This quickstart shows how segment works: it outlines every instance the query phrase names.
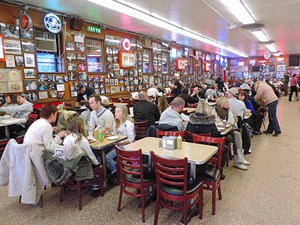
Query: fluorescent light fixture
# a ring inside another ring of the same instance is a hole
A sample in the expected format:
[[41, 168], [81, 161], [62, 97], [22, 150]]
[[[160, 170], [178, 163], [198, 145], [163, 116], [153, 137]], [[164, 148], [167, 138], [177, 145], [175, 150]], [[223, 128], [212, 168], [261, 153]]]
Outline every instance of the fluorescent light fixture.
[[242, 2], [241, 0], [220, 0], [221, 2], [240, 22], [244, 24], [248, 24], [255, 23], [255, 21], [253, 17], [245, 6]]
[[271, 43], [273, 44], [266, 44], [266, 46], [270, 52], [275, 53], [277, 52], [277, 48], [275, 44], [276, 43]]
[[273, 53], [273, 55], [279, 57], [281, 54], [281, 52], [277, 52]]
[[179, 26], [163, 18], [153, 14], [151, 14], [142, 9], [137, 9], [137, 7], [131, 4], [130, 5], [124, 1], [106, 0], [87, 0], [99, 5], [121, 13], [138, 19], [143, 21], [170, 31], [176, 33], [180, 34], [185, 36], [205, 43], [230, 52], [243, 57], [247, 57], [249, 56], [229, 46], [227, 46], [220, 42], [212, 39], [203, 35]]
[[256, 30], [253, 30], [251, 31], [256, 37], [260, 42], [269, 42], [270, 40], [264, 32], [260, 29]]

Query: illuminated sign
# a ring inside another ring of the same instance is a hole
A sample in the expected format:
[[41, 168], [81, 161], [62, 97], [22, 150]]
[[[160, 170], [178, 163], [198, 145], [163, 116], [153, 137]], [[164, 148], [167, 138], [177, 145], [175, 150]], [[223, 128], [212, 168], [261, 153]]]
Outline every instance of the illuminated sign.
[[44, 18], [44, 23], [46, 27], [50, 32], [55, 33], [59, 33], [61, 29], [62, 25], [61, 21], [60, 20], [55, 14], [51, 13], [47, 14]]
[[209, 63], [204, 63], [204, 70], [205, 72], [209, 72], [210, 70], [210, 68], [211, 64]]
[[184, 70], [187, 65], [187, 59], [178, 58], [175, 60], [176, 66], [176, 70]]
[[284, 57], [279, 57], [276, 59], [279, 63], [280, 62], [284, 61]]
[[98, 33], [100, 34], [101, 33], [101, 29], [100, 28], [91, 26], [87, 26], [86, 29], [87, 32]]
[[129, 39], [123, 39], [122, 44], [124, 50], [129, 51], [131, 47], [131, 44]]
[[238, 66], [244, 66], [244, 62], [238, 62]]
[[30, 29], [31, 27], [32, 29], [32, 20], [30, 16], [25, 13], [23, 14], [19, 17], [20, 24], [20, 28], [22, 31], [26, 31]]

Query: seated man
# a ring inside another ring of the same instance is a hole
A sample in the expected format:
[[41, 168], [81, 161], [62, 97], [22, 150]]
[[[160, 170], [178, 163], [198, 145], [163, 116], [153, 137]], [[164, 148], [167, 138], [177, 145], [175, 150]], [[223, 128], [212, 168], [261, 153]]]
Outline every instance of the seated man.
[[94, 94], [90, 96], [89, 99], [90, 108], [93, 110], [90, 115], [90, 120], [89, 129], [95, 129], [95, 127], [100, 128], [109, 128], [109, 130], [112, 130], [114, 121], [114, 116], [112, 112], [108, 109], [102, 106], [101, 101], [101, 97], [98, 95]]
[[184, 108], [185, 102], [181, 97], [177, 97], [173, 100], [172, 105], [173, 106], [168, 107], [161, 115], [159, 122], [159, 124], [157, 128], [163, 130], [167, 130], [167, 127], [176, 127], [178, 131], [180, 131], [184, 130], [184, 125], [183, 120], [180, 114]]
[[89, 96], [93, 94], [94, 93], [94, 89], [93, 89], [89, 87], [87, 87], [82, 84], [78, 84], [77, 86], [78, 96], [77, 94], [77, 99], [75, 105], [75, 106], [79, 107], [80, 105], [80, 103], [88, 103]]
[[147, 90], [147, 94], [149, 97], [152, 96], [156, 99], [158, 96], [162, 96], [163, 93], [160, 93], [157, 88], [155, 84], [153, 84], [150, 86], [152, 87]]
[[143, 91], [139, 93], [139, 97], [140, 101], [135, 104], [134, 104], [133, 108], [134, 120], [137, 122], [145, 121], [148, 120], [150, 125], [154, 125], [156, 120], [157, 121], [158, 121], [160, 117], [159, 109], [158, 109], [157, 105], [156, 105], [148, 100], [148, 97], [146, 92]]

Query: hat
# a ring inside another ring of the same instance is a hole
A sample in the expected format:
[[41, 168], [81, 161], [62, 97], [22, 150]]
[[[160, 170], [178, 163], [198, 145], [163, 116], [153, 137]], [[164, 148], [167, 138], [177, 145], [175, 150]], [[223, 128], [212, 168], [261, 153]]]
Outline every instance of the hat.
[[233, 96], [237, 96], [238, 94], [238, 89], [236, 88], [230, 88], [229, 91]]
[[78, 84], [77, 87], [77, 91], [79, 91], [85, 86], [82, 84]]
[[25, 98], [29, 97], [26, 95], [28, 94], [23, 93], [18, 95]]

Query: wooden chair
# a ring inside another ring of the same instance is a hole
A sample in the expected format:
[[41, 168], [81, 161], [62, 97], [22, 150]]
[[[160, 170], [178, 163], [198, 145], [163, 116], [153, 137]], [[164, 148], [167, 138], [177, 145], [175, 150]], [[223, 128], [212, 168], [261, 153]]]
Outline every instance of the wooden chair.
[[111, 102], [116, 103], [120, 102], [119, 98], [111, 98]]
[[[184, 140], [187, 142], [191, 142], [192, 144], [193, 140], [193, 137], [194, 133], [190, 132], [186, 130], [185, 129], [184, 136]], [[205, 133], [200, 134], [196, 134], [202, 136], [206, 136], [211, 137], [211, 133]]]
[[[128, 195], [133, 197], [140, 198], [141, 202], [142, 214], [142, 218], [143, 224], [145, 221], [145, 215], [144, 211], [145, 205], [145, 197], [150, 195], [152, 193], [151, 188], [155, 183], [155, 176], [153, 170], [143, 167], [142, 162], [142, 153], [141, 149], [137, 150], [125, 151], [127, 150], [121, 150], [116, 144], [115, 147], [117, 154], [117, 163], [119, 172], [120, 190], [119, 200], [118, 207], [118, 211], [122, 210], [121, 209], [122, 196], [123, 192]], [[135, 189], [138, 192], [134, 192]]]
[[[158, 216], [161, 205], [166, 208], [177, 211], [183, 211], [184, 215], [184, 224], [188, 224], [188, 209], [197, 205], [198, 203], [199, 211], [199, 219], [202, 219], [203, 213], [203, 182], [198, 178], [194, 180], [188, 178], [188, 165], [187, 158], [181, 159], [168, 159], [158, 156], [151, 150], [151, 155], [153, 162], [155, 170], [156, 175], [157, 191], [156, 204], [154, 224], [156, 225], [158, 221]], [[182, 202], [182, 204], [178, 204], [176, 203]], [[176, 204], [173, 204], [174, 201]]]
[[156, 137], [159, 138], [163, 136], [177, 136], [181, 135], [179, 136], [184, 137], [184, 135], [185, 131], [161, 131], [163, 130], [156, 129]]
[[146, 120], [147, 121], [135, 122], [134, 121], [135, 133], [136, 133], [135, 140], [139, 140], [145, 137], [149, 126], [149, 122]]
[[95, 182], [99, 183], [100, 189], [100, 195], [103, 196], [104, 196], [104, 182], [103, 184], [104, 178], [103, 167], [101, 166], [102, 167], [97, 167], [93, 169], [94, 178], [91, 180], [85, 181], [87, 180], [79, 181], [75, 181], [75, 177], [74, 175], [70, 177], [67, 183], [63, 185], [61, 185], [60, 196], [60, 202], [62, 202], [64, 197], [64, 194], [68, 188], [69, 189], [75, 190], [77, 191], [78, 205], [79, 210], [82, 210], [82, 191], [84, 187], [90, 186]]
[[223, 148], [225, 143], [225, 138], [223, 137], [224, 138], [207, 137], [194, 134], [193, 137], [193, 142], [196, 143], [207, 144], [212, 145], [216, 145], [218, 146], [218, 150], [216, 154], [210, 159], [206, 165], [205, 164], [204, 170], [200, 171], [200, 174], [197, 174], [197, 177], [199, 177], [203, 180], [204, 184], [204, 189], [213, 191], [212, 192], [212, 215], [215, 215], [216, 207], [216, 192], [218, 189], [218, 195], [220, 200], [222, 199], [220, 178], [221, 164]]

